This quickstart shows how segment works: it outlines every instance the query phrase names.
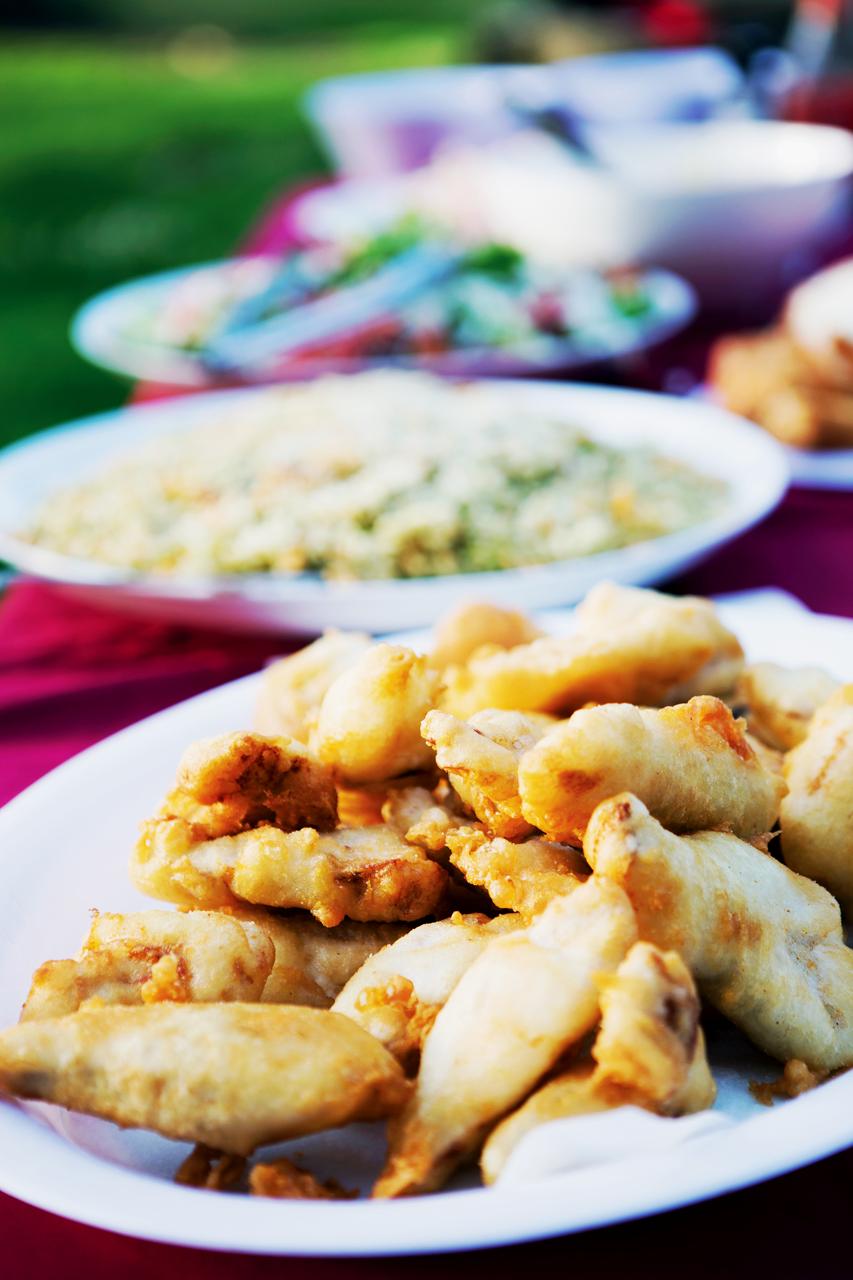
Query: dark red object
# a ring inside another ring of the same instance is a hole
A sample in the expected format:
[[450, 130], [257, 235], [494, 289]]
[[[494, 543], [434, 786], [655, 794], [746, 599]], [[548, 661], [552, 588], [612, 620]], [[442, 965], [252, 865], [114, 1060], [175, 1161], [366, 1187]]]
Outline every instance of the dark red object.
[[[0, 1195], [0, 1276], [15, 1280], [84, 1280], [263, 1280], [286, 1275], [289, 1280], [360, 1280], [404, 1276], [416, 1280], [472, 1280], [505, 1263], [507, 1270], [537, 1273], [661, 1280], [714, 1277], [810, 1277], [827, 1266], [827, 1240], [843, 1240], [853, 1169], [852, 1152], [761, 1187], [656, 1218], [551, 1242], [490, 1253], [412, 1260], [323, 1261], [238, 1258], [135, 1241], [70, 1223]], [[85, 606], [40, 583], [19, 583], [0, 600], [0, 803], [86, 746], [155, 711], [260, 667], [268, 657], [290, 647], [269, 637], [237, 637], [150, 622]], [[853, 494], [795, 490], [769, 518], [670, 586], [678, 590], [707, 594], [773, 585], [790, 591], [815, 610], [853, 616]], [[250, 249], [276, 251], [290, 243], [287, 200], [268, 213]], [[684, 348], [684, 363], [697, 371], [703, 345], [695, 336]], [[169, 394], [169, 387], [139, 388], [144, 398]]]
[[688, 47], [701, 45], [709, 41], [711, 34], [711, 22], [704, 6], [691, 0], [654, 0], [643, 13], [643, 25], [650, 44], [666, 47]]

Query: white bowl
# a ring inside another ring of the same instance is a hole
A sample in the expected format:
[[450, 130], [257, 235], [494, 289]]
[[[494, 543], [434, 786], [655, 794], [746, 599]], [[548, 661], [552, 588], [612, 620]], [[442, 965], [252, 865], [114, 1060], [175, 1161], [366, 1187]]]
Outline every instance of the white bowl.
[[635, 127], [588, 127], [585, 134], [604, 166], [583, 166], [545, 135], [519, 134], [476, 150], [459, 148], [418, 173], [351, 183], [307, 194], [296, 212], [301, 231], [321, 239], [347, 238], [372, 232], [414, 206], [458, 221], [464, 229], [514, 243], [528, 254], [553, 263], [581, 262], [604, 266], [630, 263], [663, 265], [690, 279], [707, 302], [729, 302], [779, 290], [807, 273], [812, 256], [842, 232], [847, 218], [853, 162], [853, 135], [833, 127], [768, 121], [730, 120]]
[[427, 162], [436, 148], [449, 139], [485, 142], [512, 130], [516, 122], [508, 103], [532, 95], [570, 111], [574, 118], [591, 122], [627, 122], [706, 117], [742, 90], [742, 77], [734, 61], [717, 48], [629, 51], [574, 58], [547, 65], [473, 65], [415, 68], [338, 76], [316, 82], [303, 98], [303, 109], [337, 171], [348, 177], [375, 177], [411, 169]]

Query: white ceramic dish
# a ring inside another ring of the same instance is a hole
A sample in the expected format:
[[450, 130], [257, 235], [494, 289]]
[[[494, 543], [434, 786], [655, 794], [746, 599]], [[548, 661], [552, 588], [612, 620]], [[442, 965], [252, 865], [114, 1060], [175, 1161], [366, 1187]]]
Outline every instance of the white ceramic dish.
[[512, 243], [525, 252], [553, 263], [583, 262], [601, 266], [635, 263], [667, 267], [691, 280], [705, 300], [720, 305], [792, 284], [800, 262], [843, 229], [853, 166], [853, 139], [846, 131], [825, 126], [754, 120], [723, 120], [715, 122], [621, 127], [598, 126], [584, 130], [591, 147], [604, 163], [601, 169], [580, 164], [545, 139], [515, 136], [484, 148], [440, 156], [435, 163], [440, 177], [428, 185], [427, 171], [351, 182], [305, 194], [295, 213], [304, 234], [333, 239], [373, 232], [411, 207], [426, 207], [466, 226], [476, 215], [480, 233]]
[[303, 108], [336, 170], [348, 176], [374, 176], [404, 170], [426, 162], [441, 143], [454, 138], [481, 144], [511, 130], [516, 122], [509, 104], [533, 98], [564, 109], [576, 119], [620, 124], [684, 118], [693, 120], [710, 116], [742, 92], [743, 78], [735, 62], [719, 49], [707, 47], [681, 50], [644, 50], [579, 57], [545, 65], [478, 65], [413, 68], [327, 78], [313, 84], [303, 99]]
[[[793, 487], [834, 490], [853, 490], [853, 448], [811, 450], [782, 446], [789, 472], [790, 482]], [[689, 398], [711, 404], [719, 404], [713, 388], [708, 384], [700, 384], [689, 394]]]
[[332, 626], [385, 630], [406, 625], [426, 625], [459, 600], [475, 596], [518, 607], [535, 608], [574, 603], [601, 577], [634, 584], [655, 582], [692, 564], [763, 517], [780, 500], [788, 481], [780, 448], [756, 427], [705, 403], [623, 390], [553, 383], [503, 381], [498, 384], [503, 399], [571, 421], [610, 444], [646, 443], [730, 485], [730, 497], [717, 517], [692, 528], [632, 546], [571, 561], [500, 572], [391, 581], [327, 582], [312, 576], [256, 575], [226, 578], [182, 580], [136, 574], [66, 557], [28, 544], [16, 536], [38, 505], [59, 488], [91, 474], [140, 441], [193, 426], [258, 391], [217, 392], [83, 419], [30, 438], [0, 455], [0, 556], [25, 573], [48, 579], [89, 600], [148, 615], [234, 630], [308, 633]]
[[[462, 377], [499, 376], [575, 372], [639, 354], [685, 328], [697, 311], [694, 290], [679, 277], [667, 271], [655, 270], [644, 273], [644, 284], [655, 304], [655, 314], [647, 319], [599, 327], [595, 334], [581, 334], [535, 352], [520, 349], [481, 348], [407, 357], [355, 358], [327, 356], [295, 361], [286, 369], [286, 378], [306, 378], [328, 371], [353, 372], [378, 367], [410, 367]], [[164, 307], [168, 295], [197, 272], [224, 267], [228, 263], [208, 263], [134, 280], [100, 293], [85, 303], [72, 319], [70, 340], [80, 355], [99, 366], [124, 375], [177, 386], [211, 387], [216, 381], [198, 354], [138, 336], [147, 320]], [[243, 382], [276, 381], [278, 376], [248, 369], [240, 373]]]
[[[46, 1106], [0, 1102], [0, 1189], [43, 1208], [92, 1225], [164, 1242], [267, 1254], [364, 1255], [449, 1251], [517, 1242], [591, 1228], [672, 1208], [774, 1176], [839, 1150], [853, 1142], [853, 1074], [842, 1076], [792, 1102], [762, 1109], [748, 1093], [748, 1080], [777, 1075], [779, 1070], [740, 1041], [712, 1038], [711, 1056], [719, 1086], [720, 1128], [666, 1152], [629, 1158], [487, 1190], [471, 1188], [393, 1202], [304, 1203], [248, 1199], [174, 1186], [170, 1179], [188, 1147]], [[179, 755], [191, 740], [249, 723], [258, 677], [250, 677], [200, 696], [140, 723], [73, 759], [0, 811], [0, 894], [6, 907], [0, 947], [0, 1026], [15, 1020], [32, 971], [44, 958], [74, 954], [91, 906], [130, 911], [145, 904], [126, 878], [126, 856], [141, 818], [151, 810], [170, 782]], [[840, 677], [853, 678], [853, 623], [811, 615], [772, 595], [724, 605], [724, 618], [738, 632], [751, 658], [824, 664]], [[290, 1144], [309, 1165], [350, 1185], [367, 1185], [382, 1155], [381, 1128], [363, 1125]], [[558, 616], [547, 624], [561, 630], [567, 620]]]
[[792, 484], [801, 487], [809, 488], [843, 490], [853, 490], [853, 449], [819, 450], [811, 451], [788, 448], [786, 451]]

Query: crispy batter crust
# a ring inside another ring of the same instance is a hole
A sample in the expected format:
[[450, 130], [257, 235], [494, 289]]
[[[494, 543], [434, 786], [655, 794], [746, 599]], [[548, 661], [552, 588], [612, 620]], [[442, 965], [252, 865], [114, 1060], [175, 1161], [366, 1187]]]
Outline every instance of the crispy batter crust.
[[452, 864], [462, 873], [468, 883], [483, 887], [496, 907], [530, 917], [542, 910], [556, 897], [569, 892], [586, 881], [590, 871], [579, 852], [567, 846], [534, 837], [518, 842], [513, 842], [499, 837], [491, 838], [483, 831], [468, 827], [451, 832], [448, 836]]
[[460, 605], [439, 621], [434, 630], [433, 646], [429, 656], [431, 664], [441, 670], [451, 665], [464, 663], [477, 651], [486, 646], [506, 650], [532, 641], [542, 634], [530, 618], [523, 613], [487, 603], [471, 602]]
[[480, 914], [463, 915], [456, 913], [448, 919], [418, 926], [397, 941], [371, 956], [344, 987], [333, 1006], [334, 1010], [350, 1017], [385, 1045], [409, 1069], [416, 1067], [422, 1043], [438, 1011], [446, 1002], [461, 977], [493, 938], [519, 927], [521, 921], [507, 915], [492, 921]]
[[742, 650], [736, 638], [722, 625], [709, 601], [693, 597], [671, 598], [652, 591], [603, 583], [591, 591], [577, 611], [575, 634], [563, 637], [545, 637], [506, 651], [476, 652], [464, 666], [451, 667], [445, 675], [447, 687], [441, 701], [442, 708], [462, 719], [481, 709], [493, 708], [566, 714], [590, 702], [629, 701], [653, 706], [696, 693], [721, 694], [733, 687], [742, 663]]
[[591, 881], [570, 895], [557, 899], [525, 929], [494, 940], [463, 975], [438, 1016], [424, 1044], [416, 1090], [409, 1105], [389, 1127], [389, 1160], [373, 1191], [376, 1197], [392, 1197], [436, 1189], [475, 1148], [492, 1123], [518, 1103], [566, 1050], [590, 1030], [598, 1017], [600, 975], [616, 970], [636, 936], [633, 912], [625, 895], [610, 884]]
[[20, 1017], [22, 1021], [63, 1016], [94, 1000], [104, 1004], [137, 1004], [164, 1001], [185, 1002], [254, 1001], [260, 999], [273, 967], [274, 950], [265, 930], [250, 921], [240, 922], [209, 911], [181, 913], [155, 910], [125, 914], [97, 913], [77, 959], [45, 962], [36, 972]]
[[518, 766], [523, 753], [534, 745], [556, 723], [552, 717], [539, 714], [489, 710], [474, 714], [467, 723], [439, 710], [432, 710], [424, 719], [421, 729], [424, 739], [435, 751], [437, 765], [446, 771], [449, 781], [462, 801], [485, 825], [491, 833], [513, 840], [531, 832], [531, 825], [522, 817], [518, 783]]
[[735, 701], [746, 706], [749, 730], [768, 746], [783, 752], [790, 750], [804, 740], [815, 712], [838, 689], [838, 681], [818, 667], [787, 668], [768, 662], [746, 667], [738, 681]]
[[798, 1057], [814, 1070], [834, 1070], [853, 1064], [853, 952], [844, 943], [838, 904], [826, 890], [734, 836], [718, 832], [701, 832], [681, 838], [665, 830], [636, 797], [624, 794], [603, 802], [592, 817], [583, 847], [595, 872], [624, 888], [634, 906], [641, 938], [680, 953], [705, 997], [766, 1052], [782, 1061]]
[[433, 764], [433, 753], [420, 736], [420, 722], [436, 701], [440, 677], [424, 658], [401, 646], [376, 643], [339, 676], [329, 688], [321, 704], [316, 727], [311, 737], [311, 745], [320, 760], [333, 769], [338, 780], [349, 785], [378, 782], [429, 767]]
[[345, 918], [370, 922], [419, 920], [434, 911], [445, 890], [447, 877], [444, 869], [388, 827], [361, 827], [322, 833], [310, 828], [288, 832], [269, 826], [194, 844], [186, 840], [186, 831], [163, 824], [157, 829], [158, 841], [147, 846], [144, 874], [136, 863], [133, 869], [135, 883], [147, 892], [182, 905], [231, 906], [248, 903], [279, 908], [304, 908], [329, 928], [339, 924]]
[[782, 848], [784, 860], [792, 869], [816, 880], [837, 896], [846, 915], [853, 916], [853, 688], [852, 684], [839, 688], [815, 714], [806, 737], [786, 758], [785, 775], [789, 790], [781, 806]]
[[748, 840], [772, 829], [786, 785], [779, 776], [764, 767], [746, 739], [742, 726], [719, 699], [703, 695], [681, 705], [658, 710], [623, 704], [610, 704], [582, 710], [554, 728], [523, 756], [518, 770], [523, 816], [554, 840], [580, 841], [593, 811], [602, 800], [627, 789], [639, 797], [666, 826], [681, 831], [727, 828]]
[[52, 1102], [129, 1127], [140, 1127], [236, 1155], [249, 1155], [257, 1147], [348, 1123], [385, 1117], [402, 1106], [411, 1090], [394, 1058], [376, 1041], [348, 1019], [324, 1010], [285, 1006], [233, 1003], [92, 1008], [60, 1018], [19, 1024], [0, 1033], [0, 1090], [15, 1096]]
[[593, 1061], [584, 1058], [534, 1092], [528, 1100], [493, 1130], [484, 1147], [480, 1163], [486, 1183], [496, 1182], [514, 1149], [528, 1132], [547, 1121], [603, 1111], [622, 1105], [636, 1105], [660, 1114], [674, 1116], [701, 1110], [713, 1104], [716, 1090], [708, 1065], [699, 1019], [699, 1000], [689, 971], [675, 952], [663, 952], [648, 943], [637, 942], [614, 974], [604, 981], [601, 998], [601, 1026], [592, 1051]]

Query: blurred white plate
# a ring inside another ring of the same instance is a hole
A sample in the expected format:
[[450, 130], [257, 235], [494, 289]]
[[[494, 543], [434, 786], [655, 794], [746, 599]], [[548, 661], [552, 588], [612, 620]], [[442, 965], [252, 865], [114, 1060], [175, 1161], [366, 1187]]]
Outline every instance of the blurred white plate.
[[91, 601], [147, 615], [240, 631], [315, 632], [331, 626], [380, 630], [431, 623], [443, 611], [462, 599], [477, 597], [528, 609], [576, 602], [602, 577], [633, 584], [656, 582], [685, 568], [762, 518], [780, 500], [788, 481], [782, 451], [764, 432], [738, 418], [703, 402], [608, 388], [552, 383], [504, 381], [496, 384], [504, 401], [566, 420], [615, 447], [645, 443], [729, 485], [729, 495], [718, 516], [694, 527], [620, 549], [551, 564], [495, 572], [400, 580], [325, 581], [315, 575], [251, 575], [198, 579], [146, 575], [67, 557], [22, 541], [17, 534], [49, 495], [102, 469], [104, 465], [147, 439], [194, 427], [262, 391], [246, 390], [209, 393], [82, 419], [31, 437], [0, 455], [0, 556], [25, 573], [50, 580]]
[[[408, 367], [466, 377], [506, 376], [587, 370], [598, 364], [630, 357], [651, 348], [688, 326], [696, 311], [695, 291], [677, 275], [660, 269], [642, 272], [642, 282], [653, 304], [653, 314], [628, 320], [617, 318], [607, 325], [601, 322], [564, 340], [524, 346], [461, 348], [443, 353], [376, 357], [323, 356], [294, 359], [277, 375], [247, 369], [241, 375], [244, 382], [310, 377], [326, 371], [350, 372], [378, 367]], [[179, 386], [211, 387], [216, 380], [198, 353], [145, 337], [145, 331], [176, 289], [185, 289], [193, 274], [229, 270], [233, 259], [164, 272], [125, 283], [100, 293], [83, 305], [71, 321], [70, 340], [78, 353], [96, 365], [124, 375]]]
[[[0, 1189], [41, 1207], [91, 1225], [169, 1243], [268, 1254], [353, 1255], [428, 1253], [506, 1244], [577, 1231], [666, 1210], [772, 1177], [842, 1149], [853, 1141], [853, 1073], [835, 1079], [796, 1100], [764, 1109], [749, 1095], [749, 1080], [778, 1076], [779, 1067], [751, 1050], [740, 1037], [711, 1034], [711, 1057], [720, 1092], [715, 1110], [734, 1123], [665, 1152], [629, 1156], [623, 1160], [484, 1191], [463, 1178], [466, 1189], [390, 1202], [287, 1202], [223, 1195], [177, 1186], [170, 1179], [188, 1147], [46, 1106], [0, 1102]], [[0, 894], [5, 906], [0, 946], [0, 1026], [15, 1021], [33, 969], [46, 958], [75, 953], [92, 906], [121, 911], [138, 909], [147, 903], [129, 884], [125, 862], [140, 820], [152, 810], [172, 779], [178, 757], [191, 741], [250, 723], [258, 677], [248, 677], [178, 705], [105, 741], [50, 774], [0, 811]], [[750, 657], [824, 665], [841, 677], [853, 678], [853, 622], [817, 617], [772, 594], [728, 603], [722, 615], [740, 636]], [[359, 1125], [287, 1145], [322, 1176], [335, 1175], [346, 1185], [368, 1187], [382, 1159], [382, 1126]], [[559, 616], [548, 625], [562, 629], [566, 619]]]
[[[786, 459], [791, 487], [837, 490], [853, 490], [853, 448], [811, 450], [781, 445]], [[706, 382], [694, 388], [689, 394], [689, 399], [712, 404], [720, 404], [713, 388]]]
[[853, 489], [853, 449], [816, 450], [812, 451], [801, 449], [786, 448], [786, 452], [792, 484], [800, 487], [843, 490]]

